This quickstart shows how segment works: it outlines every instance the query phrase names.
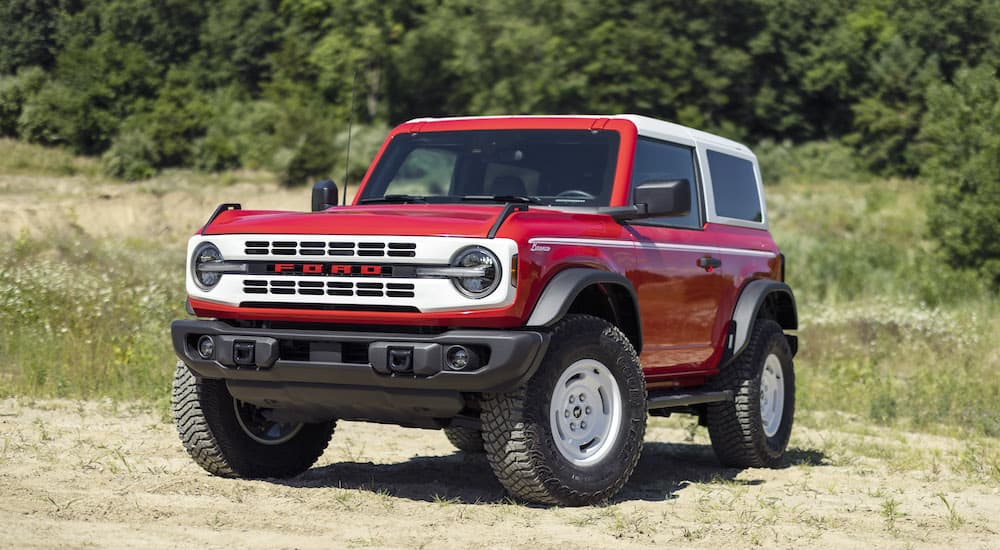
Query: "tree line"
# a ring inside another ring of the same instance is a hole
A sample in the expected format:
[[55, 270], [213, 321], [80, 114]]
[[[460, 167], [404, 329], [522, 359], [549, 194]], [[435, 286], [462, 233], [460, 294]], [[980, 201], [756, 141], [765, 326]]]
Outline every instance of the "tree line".
[[[412, 0], [5, 0], [0, 6], [0, 134], [42, 144], [63, 145], [83, 154], [102, 155], [108, 174], [128, 179], [147, 177], [164, 167], [183, 166], [215, 171], [239, 166], [271, 169], [291, 184], [343, 169], [343, 145], [349, 113], [359, 124], [354, 142], [370, 151], [381, 140], [387, 127], [415, 116], [517, 113], [641, 113], [712, 131], [749, 143], [832, 143], [851, 152], [852, 168], [874, 174], [962, 181], [955, 189], [944, 185], [940, 200], [953, 211], [971, 195], [999, 216], [997, 175], [1000, 78], [1000, 0], [632, 0]], [[993, 222], [963, 231], [1000, 238]], [[948, 218], [935, 227], [955, 232], [955, 219]], [[357, 177], [367, 157], [349, 167]]]

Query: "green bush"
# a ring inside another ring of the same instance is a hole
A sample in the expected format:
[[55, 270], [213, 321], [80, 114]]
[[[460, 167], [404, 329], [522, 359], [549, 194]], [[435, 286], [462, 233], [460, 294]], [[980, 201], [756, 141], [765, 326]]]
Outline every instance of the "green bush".
[[200, 170], [214, 172], [236, 167], [240, 165], [240, 159], [234, 138], [216, 126], [210, 126], [204, 137], [197, 140], [194, 145], [195, 167]]
[[206, 122], [206, 135], [195, 144], [195, 154], [198, 168], [214, 171], [239, 166], [255, 169], [268, 169], [279, 172], [273, 160], [280, 145], [278, 129], [286, 115], [282, 109], [271, 101], [263, 100], [249, 100], [235, 88], [229, 88], [215, 92], [208, 100], [211, 116]]
[[289, 150], [288, 161], [280, 175], [282, 182], [287, 185], [303, 184], [313, 179], [327, 177], [330, 173], [334, 166], [334, 158], [331, 153], [333, 149], [333, 142], [328, 133], [317, 130], [303, 132], [294, 147]]
[[131, 129], [120, 133], [115, 139], [111, 147], [102, 157], [102, 165], [105, 173], [110, 176], [129, 181], [133, 181], [150, 178], [157, 172], [156, 168], [159, 163], [159, 154], [155, 142], [145, 133], [137, 129]]
[[47, 80], [47, 76], [42, 69], [35, 67], [29, 67], [18, 72], [17, 76], [0, 76], [0, 136], [17, 137], [18, 133], [18, 121], [21, 115], [26, 100], [41, 89]]
[[983, 66], [975, 69], [963, 69], [958, 72], [953, 85], [938, 84], [931, 86], [928, 92], [928, 109], [921, 133], [924, 161], [920, 171], [934, 187], [933, 199], [928, 205], [928, 217], [930, 233], [953, 264], [978, 270], [995, 288], [1000, 288], [1000, 131], [1000, 83], [995, 66]]
[[196, 156], [195, 141], [204, 136], [208, 121], [213, 114], [207, 95], [195, 86], [192, 75], [182, 70], [174, 70], [168, 75], [166, 84], [154, 101], [150, 110], [134, 116], [126, 123], [126, 127], [139, 128], [153, 140], [157, 147], [159, 167], [184, 166], [193, 166]]
[[216, 118], [212, 122], [233, 138], [242, 166], [254, 169], [276, 169], [275, 156], [279, 148], [280, 142], [278, 128], [286, 116], [285, 112], [279, 105], [267, 100], [255, 100], [257, 101], [231, 103], [223, 111], [225, 119]]
[[38, 92], [25, 100], [17, 121], [18, 135], [29, 142], [45, 145], [71, 145], [78, 132], [78, 117], [84, 106], [79, 95], [74, 93], [70, 88], [59, 82], [49, 81]]

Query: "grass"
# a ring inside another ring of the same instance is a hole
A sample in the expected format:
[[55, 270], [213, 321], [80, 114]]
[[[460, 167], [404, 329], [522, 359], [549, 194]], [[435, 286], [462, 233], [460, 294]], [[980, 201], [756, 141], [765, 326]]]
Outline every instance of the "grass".
[[965, 520], [957, 510], [957, 501], [955, 500], [949, 501], [945, 495], [939, 492], [936, 496], [941, 500], [945, 507], [947, 512], [945, 516], [950, 529], [955, 530], [961, 527], [965, 522]]
[[994, 374], [1000, 366], [1000, 353], [991, 336], [1000, 332], [1000, 303], [975, 275], [954, 270], [938, 257], [926, 236], [924, 209], [928, 191], [917, 182], [892, 180], [863, 183], [783, 184], [767, 189], [774, 237], [788, 258], [788, 280], [797, 294], [801, 324], [797, 376], [799, 405], [806, 410], [840, 410], [858, 414], [884, 424], [902, 423], [908, 427], [934, 431], [943, 427], [1000, 437], [1000, 381]]
[[891, 531], [895, 530], [896, 521], [903, 517], [903, 515], [899, 508], [901, 503], [892, 497], [888, 497], [883, 500], [881, 504], [881, 514], [884, 520], [886, 530]]
[[100, 177], [101, 169], [99, 160], [95, 158], [77, 156], [63, 149], [55, 148], [45, 148], [6, 138], [0, 138], [0, 174], [36, 176], [40, 175], [57, 176], [86, 176], [94, 178]]
[[[787, 180], [767, 189], [772, 232], [788, 259], [788, 280], [798, 296], [801, 350], [797, 359], [798, 405], [801, 412], [840, 410], [876, 423], [926, 431], [1000, 437], [1000, 350], [994, 343], [1000, 331], [1000, 302], [971, 274], [954, 270], [939, 260], [925, 234], [926, 189], [917, 182], [897, 180], [804, 183]], [[129, 236], [93, 239], [86, 212], [78, 212], [75, 223], [42, 232], [24, 233], [0, 245], [4, 261], [0, 271], [0, 394], [155, 401], [165, 410], [174, 360], [169, 339], [169, 321], [183, 317], [184, 240], [209, 212], [194, 212], [180, 211], [168, 234], [150, 227]], [[144, 196], [171, 193], [204, 193], [205, 188], [242, 182], [234, 199], [251, 202], [254, 186], [269, 180], [264, 174], [227, 173], [209, 176], [172, 172], [140, 185], [119, 184], [98, 178], [94, 160], [0, 139], [0, 178], [12, 174], [69, 177], [78, 188]], [[968, 465], [992, 479], [1000, 465], [971, 451]], [[282, 191], [290, 203], [308, 205], [308, 189]], [[36, 201], [47, 201], [50, 194], [41, 187]]]
[[0, 254], [11, 260], [0, 271], [0, 354], [6, 359], [0, 367], [0, 394], [91, 398], [107, 396], [119, 399], [144, 399], [166, 403], [173, 361], [169, 337], [169, 321], [183, 316], [183, 248], [165, 249], [132, 239], [94, 241], [82, 234], [58, 235], [37, 239], [24, 235], [0, 246]]

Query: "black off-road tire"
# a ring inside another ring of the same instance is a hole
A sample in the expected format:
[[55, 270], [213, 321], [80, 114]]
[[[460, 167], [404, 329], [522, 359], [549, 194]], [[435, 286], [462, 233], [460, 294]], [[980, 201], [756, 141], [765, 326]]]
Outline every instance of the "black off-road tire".
[[[619, 492], [631, 475], [640, 456], [647, 418], [645, 382], [635, 349], [620, 330], [602, 319], [583, 315], [569, 315], [553, 328], [550, 346], [538, 370], [522, 388], [506, 393], [485, 395], [482, 404], [483, 437], [488, 461], [501, 484], [515, 497], [536, 503], [565, 505], [586, 505], [605, 502]], [[613, 376], [620, 394], [621, 420], [614, 439], [608, 433], [608, 450], [597, 462], [580, 466], [567, 459], [557, 446], [550, 417], [550, 401], [562, 374], [576, 362], [585, 359], [596, 360], [605, 366]]]
[[465, 452], [474, 453], [480, 453], [484, 451], [484, 445], [482, 432], [475, 429], [463, 427], [448, 427], [443, 430], [449, 441], [458, 449]]
[[[746, 349], [734, 362], [723, 368], [712, 384], [717, 389], [733, 391], [734, 398], [733, 402], [722, 402], [709, 405], [707, 411], [707, 422], [713, 449], [720, 462], [725, 466], [742, 468], [753, 467], [778, 468], [782, 463], [792, 429], [795, 404], [795, 377], [791, 351], [781, 327], [773, 320], [758, 320], [753, 329]], [[780, 362], [784, 395], [784, 405], [776, 432], [770, 437], [765, 433], [761, 410], [761, 378], [767, 358], [773, 354]]]
[[182, 444], [196, 463], [211, 474], [224, 477], [259, 478], [283, 478], [295, 476], [307, 470], [321, 456], [331, 439], [335, 424], [333, 420], [324, 422], [304, 424], [294, 436], [280, 444], [263, 444], [251, 438], [241, 426], [234, 405], [234, 401], [223, 380], [202, 379], [195, 376], [184, 363], [178, 361], [173, 384], [172, 409], [175, 422]]

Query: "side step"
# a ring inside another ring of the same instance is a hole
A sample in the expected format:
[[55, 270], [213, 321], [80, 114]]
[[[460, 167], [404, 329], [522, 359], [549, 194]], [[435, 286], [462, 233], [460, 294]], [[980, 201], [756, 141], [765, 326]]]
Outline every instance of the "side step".
[[734, 400], [732, 391], [726, 390], [724, 391], [714, 391], [656, 394], [649, 396], [647, 400], [647, 409], [650, 410], [668, 408], [683, 407], [692, 405]]

